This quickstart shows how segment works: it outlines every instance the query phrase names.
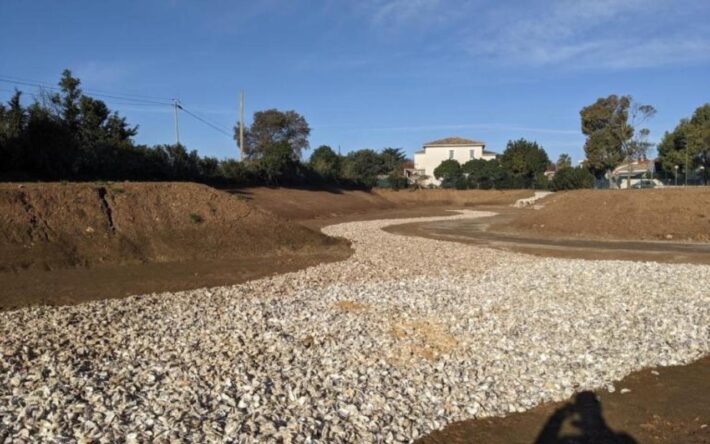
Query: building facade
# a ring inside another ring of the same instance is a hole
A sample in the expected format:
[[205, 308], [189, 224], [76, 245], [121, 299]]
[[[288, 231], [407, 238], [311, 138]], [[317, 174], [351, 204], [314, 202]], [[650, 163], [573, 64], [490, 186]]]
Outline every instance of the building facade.
[[451, 137], [443, 139], [437, 140], [430, 142], [424, 144], [421, 150], [414, 153], [414, 169], [417, 175], [424, 175], [428, 177], [424, 182], [425, 185], [432, 185], [439, 186], [441, 182], [434, 177], [434, 169], [438, 167], [443, 161], [452, 159], [457, 161], [462, 165], [470, 160], [477, 159], [491, 160], [496, 158], [496, 153], [485, 150], [485, 142], [456, 137]]

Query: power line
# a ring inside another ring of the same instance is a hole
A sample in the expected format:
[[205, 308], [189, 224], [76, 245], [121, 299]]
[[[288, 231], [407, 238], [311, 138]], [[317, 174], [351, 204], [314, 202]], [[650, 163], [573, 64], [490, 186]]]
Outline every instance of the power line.
[[[19, 90], [15, 89], [10, 89], [0, 88], [0, 91], [12, 93], [14, 94], [14, 93]], [[22, 91], [18, 91], [23, 95], [28, 95], [34, 98], [35, 98], [39, 97], [35, 94]]]
[[[171, 103], [166, 101], [160, 101], [144, 99], [138, 99], [130, 97], [110, 94], [98, 93], [90, 90], [86, 90], [85, 93], [94, 96], [103, 97], [131, 102], [130, 104], [157, 105], [171, 105]], [[19, 80], [15, 80], [1, 76], [0, 77], [0, 82], [17, 85], [32, 86], [46, 89], [54, 91], [61, 91], [60, 88], [47, 85], [46, 84], [30, 82]]]
[[[217, 131], [231, 138], [232, 134], [226, 129], [191, 110], [187, 109], [176, 99], [170, 99], [148, 96], [143, 96], [128, 94], [117, 94], [101, 92], [98, 90], [82, 90], [83, 92], [92, 96], [102, 97], [120, 101], [115, 103], [121, 104], [132, 105], [152, 106], [157, 105], [174, 107], [176, 111], [181, 110], [190, 116]], [[11, 84], [17, 87], [17, 85], [30, 86], [53, 91], [61, 91], [61, 88], [42, 82], [34, 81], [10, 76], [0, 75], [0, 82]], [[25, 93], [35, 98], [39, 97], [31, 93]], [[4, 91], [13, 92], [10, 89]], [[159, 100], [152, 100], [154, 98]]]
[[[126, 98], [131, 98], [135, 99], [168, 102], [172, 101], [172, 98], [144, 95], [104, 90], [90, 88], [85, 90], [82, 88], [85, 92], [96, 95], [100, 94], [110, 96], [122, 96]], [[29, 83], [33, 86], [39, 86], [52, 89], [59, 89], [54, 85], [46, 82], [28, 79], [19, 77], [0, 74], [0, 77], [19, 82]]]
[[232, 135], [228, 131], [214, 123], [211, 122], [205, 119], [185, 108], [183, 104], [177, 104], [178, 108], [194, 118], [209, 126], [219, 132], [232, 138]]

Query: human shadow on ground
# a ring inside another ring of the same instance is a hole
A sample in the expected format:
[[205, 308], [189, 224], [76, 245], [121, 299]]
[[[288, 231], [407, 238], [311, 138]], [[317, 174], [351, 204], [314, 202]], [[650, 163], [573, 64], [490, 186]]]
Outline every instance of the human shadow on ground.
[[585, 391], [577, 394], [573, 403], [567, 403], [555, 411], [550, 417], [536, 439], [535, 444], [637, 444], [636, 440], [626, 433], [612, 431], [604, 420], [601, 409], [601, 404], [594, 393], [590, 391]]

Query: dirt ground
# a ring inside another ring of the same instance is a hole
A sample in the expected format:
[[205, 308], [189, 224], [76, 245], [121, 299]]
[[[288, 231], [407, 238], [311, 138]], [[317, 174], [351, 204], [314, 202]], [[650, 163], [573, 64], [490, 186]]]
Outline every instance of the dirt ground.
[[468, 205], [483, 202], [511, 203], [530, 194], [526, 191], [461, 192], [451, 190], [386, 192], [253, 188], [226, 193], [203, 185], [187, 183], [4, 183], [0, 187], [0, 311], [35, 304], [58, 305], [151, 292], [174, 291], [239, 283], [247, 280], [346, 258], [352, 252], [346, 242], [324, 236], [318, 231], [323, 225], [350, 219], [383, 217], [378, 211], [390, 212], [390, 217], [431, 214], [435, 206], [457, 202]]
[[[587, 233], [591, 224], [576, 214], [585, 208], [579, 201], [602, 205], [613, 224], [603, 226], [607, 237], [632, 236], [627, 224], [617, 222], [628, 208], [654, 208], [665, 215], [672, 208], [686, 215], [655, 222], [656, 232], [687, 232], [686, 238], [703, 238], [705, 225], [682, 222], [705, 220], [710, 204], [702, 204], [710, 193], [704, 190], [642, 190], [635, 192], [584, 191], [561, 193], [547, 198], [543, 210], [517, 210], [509, 207], [515, 200], [531, 196], [531, 191], [385, 190], [372, 191], [251, 188], [222, 192], [202, 185], [181, 183], [139, 183], [31, 184], [5, 183], [0, 189], [0, 311], [35, 303], [62, 304], [148, 292], [169, 291], [238, 283], [246, 280], [348, 257], [351, 250], [344, 243], [323, 237], [317, 230], [328, 224], [355, 220], [443, 215], [450, 209], [474, 208], [496, 210], [500, 215], [489, 220], [424, 227], [411, 225], [390, 228], [392, 232], [482, 244], [522, 252], [549, 256], [710, 263], [708, 252], [694, 245], [666, 241], [642, 244], [631, 242], [604, 242], [592, 234], [585, 240], [566, 234], [573, 230]], [[702, 203], [690, 217], [687, 200], [676, 197], [679, 192]], [[553, 211], [559, 212], [557, 219], [568, 223], [530, 223], [531, 218], [547, 220]], [[627, 196], [635, 197], [631, 205]]]
[[69, 305], [93, 300], [124, 297], [137, 294], [187, 290], [209, 287], [232, 285], [268, 276], [294, 271], [323, 263], [344, 260], [350, 255], [350, 248], [331, 248], [321, 252], [299, 253], [280, 253], [262, 257], [235, 258], [215, 260], [190, 260], [175, 262], [111, 265], [101, 265], [89, 268], [79, 267], [46, 271], [29, 270], [29, 271], [0, 273], [0, 311], [14, 309], [30, 305]]
[[[508, 206], [518, 199], [532, 195], [527, 191], [498, 192], [439, 190], [386, 192], [324, 191], [260, 188], [231, 190], [231, 195], [196, 184], [114, 184], [3, 184], [0, 191], [0, 310], [35, 304], [70, 304], [93, 299], [231, 284], [347, 257], [352, 252], [347, 244], [325, 238], [316, 231], [322, 226], [344, 221], [441, 215], [454, 208], [495, 209], [503, 216], [465, 230], [481, 233], [492, 227], [503, 227], [495, 236], [511, 235], [532, 238], [533, 244], [518, 243], [522, 251], [550, 255], [549, 250], [563, 251], [564, 258], [599, 253], [591, 258], [637, 258], [638, 250], [614, 249], [597, 239], [621, 238], [666, 239], [665, 234], [673, 234], [673, 240], [705, 240], [709, 192], [697, 191], [679, 198], [675, 193], [692, 190], [647, 190], [637, 192], [570, 192], [548, 197], [544, 210], [513, 210]], [[423, 438], [420, 442], [545, 443], [597, 442], [710, 443], [710, 402], [710, 357], [688, 366], [662, 368], [635, 373], [616, 384], [617, 393], [600, 392], [600, 403], [587, 394], [567, 402], [542, 405], [530, 411], [501, 418], [464, 421]], [[409, 225], [392, 229], [409, 235], [452, 236], [452, 227], [439, 227], [439, 233]], [[593, 240], [598, 252], [590, 253], [578, 245], [544, 245], [544, 241], [574, 241], [577, 234]], [[642, 229], [630, 229], [624, 219], [648, 221]], [[492, 244], [502, 239], [451, 239]], [[664, 220], [647, 214], [652, 208], [667, 216]], [[688, 253], [660, 251], [660, 258]], [[568, 436], [571, 432], [580, 438], [576, 442]], [[662, 250], [673, 243], [661, 242]], [[635, 193], [643, 197], [629, 201]], [[621, 387], [632, 390], [621, 395]], [[594, 215], [602, 209], [605, 217]]]
[[54, 184], [2, 184], [0, 188], [0, 310], [38, 303], [57, 305], [131, 294], [233, 284], [254, 278], [345, 258], [352, 252], [346, 242], [325, 236], [316, 230], [285, 220], [237, 197], [203, 185], [183, 183], [102, 183]]
[[645, 443], [692, 444], [710, 443], [710, 357], [706, 357], [690, 365], [647, 369], [632, 374], [615, 384], [616, 391], [583, 392], [572, 399], [562, 402], [545, 404], [523, 413], [516, 413], [505, 417], [465, 421], [452, 424], [417, 441], [419, 444], [468, 443], [507, 444], [531, 444], [594, 443], [617, 444]]
[[301, 251], [336, 244], [334, 240], [297, 224], [293, 224], [238, 198], [203, 185], [188, 183], [126, 183], [88, 184], [8, 184], [0, 187], [0, 270], [53, 269], [104, 264], [121, 264], [178, 261], [197, 258], [243, 257], [283, 251]]
[[598, 239], [683, 241], [710, 242], [710, 188], [705, 187], [631, 190], [582, 190], [556, 193], [544, 199], [542, 209], [527, 211], [508, 223], [495, 226], [496, 230], [517, 233], [524, 233], [553, 238], [575, 238]]
[[622, 260], [649, 261], [673, 263], [687, 263], [710, 264], [710, 243], [698, 243], [663, 241], [645, 241], [598, 239], [588, 239], [544, 236], [534, 232], [514, 231], [509, 229], [499, 230], [501, 226], [506, 227], [516, 223], [517, 219], [537, 210], [512, 208], [508, 206], [481, 206], [476, 209], [494, 211], [495, 216], [471, 220], [440, 221], [429, 223], [413, 223], [388, 227], [384, 230], [397, 234], [410, 235], [486, 246], [504, 250], [549, 257], [576, 258], [599, 260]]
[[400, 210], [448, 206], [467, 207], [482, 205], [509, 205], [522, 198], [531, 197], [534, 192], [527, 190], [445, 190], [441, 189], [429, 190], [404, 190], [396, 191], [375, 189], [371, 192], [352, 190], [329, 189], [323, 190], [257, 187], [234, 190], [227, 190], [264, 209], [287, 219], [302, 221], [321, 220], [333, 220], [354, 215], [368, 215], [374, 212], [385, 210]]

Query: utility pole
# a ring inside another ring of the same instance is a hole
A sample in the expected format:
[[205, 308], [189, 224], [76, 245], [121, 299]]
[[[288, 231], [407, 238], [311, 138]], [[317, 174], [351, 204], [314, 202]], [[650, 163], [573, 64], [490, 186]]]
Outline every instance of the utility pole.
[[243, 160], [244, 140], [244, 93], [242, 90], [240, 93], [240, 115], [239, 136], [239, 140], [240, 160]]
[[175, 126], [176, 145], [180, 145], [179, 136], [178, 114], [178, 108], [179, 110], [180, 106], [177, 99], [173, 99], [173, 100]]

